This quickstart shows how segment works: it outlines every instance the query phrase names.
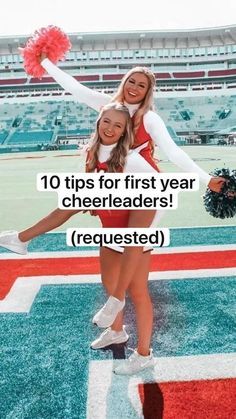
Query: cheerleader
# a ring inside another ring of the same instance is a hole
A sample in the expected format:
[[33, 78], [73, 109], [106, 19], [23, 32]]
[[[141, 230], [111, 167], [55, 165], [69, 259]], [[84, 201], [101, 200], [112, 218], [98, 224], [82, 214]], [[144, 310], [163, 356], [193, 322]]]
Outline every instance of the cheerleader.
[[[128, 270], [130, 261], [125, 255], [135, 248], [135, 265], [134, 274], [129, 285], [129, 293], [135, 307], [138, 331], [138, 345], [132, 356], [113, 371], [118, 374], [131, 374], [154, 366], [154, 358], [150, 347], [153, 319], [153, 310], [147, 284], [150, 262], [150, 251], [140, 247], [125, 249], [123, 256], [119, 248], [102, 247], [100, 252], [101, 260], [101, 273], [104, 284], [109, 295], [113, 294], [120, 276], [122, 266]], [[102, 170], [106, 172], [135, 172], [138, 166], [140, 171], [156, 173], [155, 169], [144, 160], [136, 151], [128, 151], [133, 142], [132, 125], [127, 108], [123, 105], [114, 102], [103, 107], [97, 122], [96, 131], [88, 155], [86, 170], [92, 172]], [[117, 228], [132, 227], [150, 227], [155, 214], [155, 210], [130, 210], [100, 210], [96, 211], [101, 221], [103, 227]], [[99, 349], [114, 343], [123, 343], [127, 341], [128, 336], [123, 325], [122, 315], [118, 315], [111, 328], [107, 328], [90, 346], [94, 349]], [[97, 315], [92, 322], [97, 323]]]
[[[184, 151], [177, 146], [170, 136], [166, 127], [162, 119], [153, 109], [153, 95], [155, 83], [155, 78], [152, 72], [146, 67], [136, 67], [129, 71], [124, 77], [114, 97], [96, 91], [85, 87], [71, 76], [61, 70], [42, 54], [41, 57], [41, 65], [64, 89], [72, 94], [76, 101], [83, 103], [95, 110], [98, 111], [105, 105], [112, 101], [118, 101], [125, 104], [129, 111], [133, 124], [134, 143], [132, 147], [136, 149], [153, 167], [157, 169], [156, 164], [153, 158], [153, 149], [155, 144], [167, 155], [168, 159], [184, 171], [198, 174], [202, 182], [211, 190], [219, 193], [224, 183], [223, 177], [212, 177], [198, 166]], [[59, 227], [79, 211], [73, 210], [64, 210], [56, 209], [44, 218], [29, 228], [20, 232], [2, 233], [0, 240], [0, 246], [7, 244], [9, 249], [20, 254], [26, 254], [29, 241], [38, 236]]]

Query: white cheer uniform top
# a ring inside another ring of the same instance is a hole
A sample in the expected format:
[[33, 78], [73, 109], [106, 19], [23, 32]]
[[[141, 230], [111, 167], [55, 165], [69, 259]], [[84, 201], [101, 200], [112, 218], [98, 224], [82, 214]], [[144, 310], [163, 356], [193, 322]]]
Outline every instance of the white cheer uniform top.
[[[210, 182], [211, 176], [197, 165], [172, 139], [161, 117], [156, 113], [150, 110], [143, 116], [143, 122], [145, 130], [150, 136], [154, 142], [166, 155], [170, 161], [186, 172], [197, 173], [201, 181], [206, 185]], [[47, 58], [40, 63], [52, 78], [67, 91], [72, 94], [77, 101], [86, 105], [99, 112], [101, 107], [109, 103], [112, 98], [111, 96], [86, 87], [80, 83], [71, 76], [60, 69]], [[139, 104], [132, 105], [125, 103], [130, 113], [131, 118], [138, 108]], [[140, 168], [138, 171], [141, 172]]]
[[[152, 173], [156, 175], [157, 175], [157, 171], [137, 152], [134, 150], [130, 150], [127, 155], [126, 157], [126, 161], [123, 172], [126, 173]], [[103, 163], [107, 161], [110, 157], [111, 152], [116, 145], [117, 144], [107, 145], [100, 144], [99, 146], [98, 155], [98, 159], [100, 163]]]
[[[134, 150], [130, 150], [126, 157], [126, 161], [123, 172], [126, 173], [152, 173], [156, 175], [159, 173], [152, 167], [138, 152]], [[110, 157], [111, 152], [116, 145], [117, 144], [107, 145], [100, 144], [98, 152], [98, 159], [99, 163], [105, 163]], [[158, 210], [155, 215], [151, 224], [150, 227], [156, 227], [159, 223], [165, 213], [165, 210]], [[121, 211], [123, 210], [118, 210]]]

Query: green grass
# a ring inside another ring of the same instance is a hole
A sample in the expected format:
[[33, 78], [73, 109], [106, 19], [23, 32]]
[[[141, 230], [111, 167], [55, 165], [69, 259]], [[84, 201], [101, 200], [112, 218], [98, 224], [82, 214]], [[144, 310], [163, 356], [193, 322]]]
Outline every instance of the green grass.
[[[57, 194], [52, 192], [38, 192], [36, 189], [36, 176], [38, 172], [67, 172], [84, 171], [84, 157], [79, 157], [76, 151], [68, 151], [54, 152], [22, 153], [15, 153], [0, 155], [0, 189], [1, 193], [0, 202], [1, 210], [0, 231], [8, 229], [15, 229], [20, 230], [34, 223], [51, 211], [57, 206]], [[203, 184], [198, 192], [184, 192], [179, 195], [179, 206], [177, 210], [167, 211], [159, 226], [173, 227], [223, 225], [231, 225], [235, 224], [234, 219], [230, 219], [222, 220], [214, 218], [207, 214], [203, 206], [202, 198], [205, 188]], [[188, 146], [183, 148], [192, 158], [198, 160], [197, 163], [208, 172], [218, 167], [229, 167], [233, 168], [235, 165], [236, 147], [202, 146]], [[57, 230], [62, 231], [69, 227], [90, 226], [100, 226], [97, 217], [92, 217], [88, 214], [78, 214]], [[163, 160], [160, 164], [161, 170], [165, 172], [180, 172], [180, 170], [172, 164], [160, 153], [159, 157]]]

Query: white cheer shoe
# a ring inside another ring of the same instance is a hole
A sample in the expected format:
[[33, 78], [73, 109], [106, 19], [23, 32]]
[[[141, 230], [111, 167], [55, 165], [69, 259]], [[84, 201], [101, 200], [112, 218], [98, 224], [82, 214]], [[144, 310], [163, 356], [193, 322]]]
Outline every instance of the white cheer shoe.
[[120, 300], [112, 296], [110, 296], [105, 304], [96, 314], [93, 318], [93, 323], [102, 328], [107, 328], [112, 325], [116, 318], [118, 314], [123, 308], [125, 304], [125, 300], [120, 301]]
[[91, 343], [91, 348], [94, 349], [100, 349], [104, 348], [113, 344], [119, 344], [124, 343], [128, 341], [129, 337], [125, 330], [125, 326], [123, 326], [123, 330], [118, 332], [117, 331], [113, 331], [110, 327], [103, 331], [99, 337]]
[[29, 242], [30, 241], [24, 242], [22, 242], [18, 237], [18, 232], [16, 231], [7, 231], [0, 233], [0, 246], [18, 254], [25, 255], [29, 252], [27, 250]]
[[153, 368], [155, 366], [155, 362], [152, 349], [150, 349], [150, 354], [147, 356], [143, 356], [139, 354], [136, 350], [134, 352], [128, 359], [123, 361], [120, 365], [114, 368], [113, 372], [118, 375], [131, 375], [139, 372], [149, 368]]

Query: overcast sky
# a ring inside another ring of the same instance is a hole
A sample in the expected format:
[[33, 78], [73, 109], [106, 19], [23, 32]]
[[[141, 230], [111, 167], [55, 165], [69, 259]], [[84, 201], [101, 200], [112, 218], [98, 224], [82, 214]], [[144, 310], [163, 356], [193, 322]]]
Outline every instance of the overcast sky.
[[143, 4], [141, 0], [96, 0], [1, 0], [0, 19], [0, 36], [9, 35], [28, 34], [32, 33], [35, 29], [51, 24], [59, 26], [67, 33], [76, 32], [110, 31], [129, 30], [148, 30], [179, 29], [200, 28], [232, 25], [236, 23], [236, 0], [168, 0], [143, 0]]

